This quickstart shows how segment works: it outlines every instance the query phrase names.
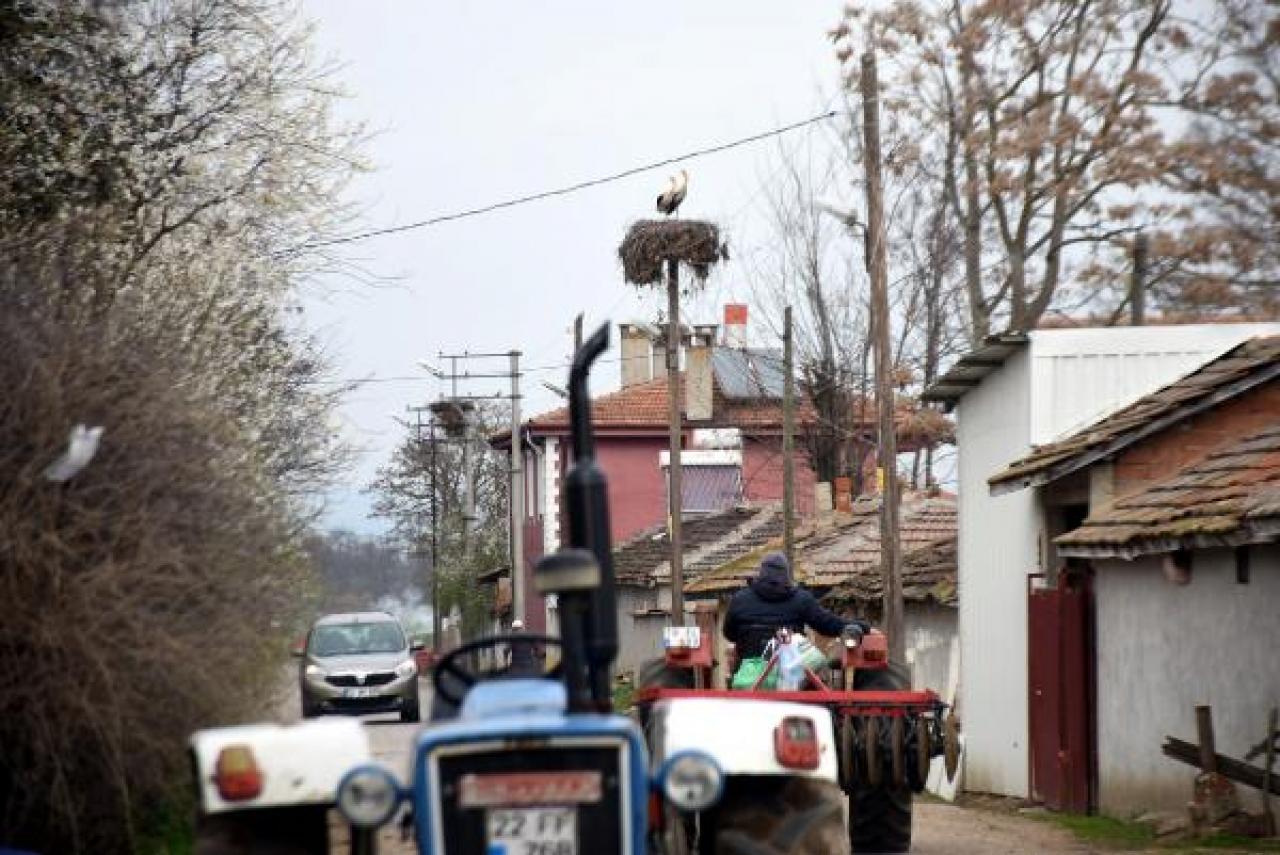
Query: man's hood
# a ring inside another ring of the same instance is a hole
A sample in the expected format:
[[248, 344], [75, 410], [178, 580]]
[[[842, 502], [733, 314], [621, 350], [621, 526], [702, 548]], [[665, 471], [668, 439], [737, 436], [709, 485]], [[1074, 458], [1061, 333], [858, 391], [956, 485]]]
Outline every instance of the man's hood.
[[761, 599], [772, 602], [776, 602], [788, 599], [794, 591], [790, 578], [790, 572], [785, 556], [780, 553], [772, 553], [763, 559], [757, 577], [751, 582], [750, 587]]

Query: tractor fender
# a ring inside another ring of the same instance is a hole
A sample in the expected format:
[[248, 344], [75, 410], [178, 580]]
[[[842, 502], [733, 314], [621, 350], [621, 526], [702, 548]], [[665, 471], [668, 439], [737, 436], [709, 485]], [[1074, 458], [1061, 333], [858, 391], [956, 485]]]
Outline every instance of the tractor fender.
[[[727, 775], [807, 777], [833, 782], [838, 782], [838, 752], [831, 715], [824, 706], [753, 698], [686, 698], [663, 699], [654, 704], [648, 725], [650, 746], [656, 769], [669, 757], [684, 750], [698, 750], [711, 755]], [[803, 717], [812, 720], [818, 744], [818, 767], [813, 769], [798, 769], [784, 766], [776, 756], [774, 733], [787, 717]]]
[[[195, 732], [188, 741], [194, 770], [198, 808], [206, 816], [244, 810], [333, 803], [342, 777], [355, 766], [372, 761], [372, 755], [366, 731], [357, 719], [323, 718], [290, 725], [256, 724], [206, 729]], [[261, 792], [256, 797], [228, 802], [220, 794], [216, 778], [217, 760], [223, 749], [232, 746], [247, 747], [261, 775]]]

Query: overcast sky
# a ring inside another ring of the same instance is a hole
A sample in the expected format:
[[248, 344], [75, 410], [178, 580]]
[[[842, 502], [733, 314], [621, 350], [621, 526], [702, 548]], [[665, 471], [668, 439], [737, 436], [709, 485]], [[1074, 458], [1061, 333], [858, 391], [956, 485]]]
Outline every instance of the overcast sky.
[[[366, 149], [375, 170], [358, 178], [349, 193], [362, 212], [355, 228], [389, 226], [564, 186], [796, 122], [825, 111], [835, 92], [839, 71], [825, 32], [840, 17], [838, 2], [588, 2], [496, 3], [390, 0], [307, 0], [302, 9], [315, 20], [318, 52], [340, 63], [337, 79], [350, 95], [339, 107], [340, 118], [366, 123], [376, 134]], [[661, 296], [624, 285], [615, 252], [629, 222], [652, 213], [653, 201], [674, 166], [522, 207], [351, 245], [350, 255], [378, 274], [396, 279], [378, 287], [333, 279], [308, 289], [304, 317], [331, 352], [337, 377], [422, 378], [363, 384], [342, 410], [342, 429], [359, 451], [356, 465], [331, 497], [325, 524], [373, 534], [386, 528], [368, 517], [369, 498], [360, 494], [403, 433], [391, 417], [439, 395], [440, 384], [416, 365], [442, 351], [523, 351], [526, 416], [558, 405], [540, 381], [563, 383], [573, 315], [585, 311], [588, 331], [601, 322], [654, 318]], [[749, 297], [742, 262], [768, 236], [763, 192], [778, 162], [777, 142], [765, 142], [689, 161], [690, 190], [681, 215], [715, 220], [726, 230], [734, 259], [720, 267], [686, 312], [692, 321], [719, 322], [719, 304]], [[811, 126], [782, 137], [787, 147], [825, 147], [831, 127]], [[617, 366], [611, 363], [595, 377], [593, 392], [617, 388]], [[468, 391], [482, 395], [504, 388], [500, 383], [475, 381]], [[506, 367], [475, 362], [472, 371]]]

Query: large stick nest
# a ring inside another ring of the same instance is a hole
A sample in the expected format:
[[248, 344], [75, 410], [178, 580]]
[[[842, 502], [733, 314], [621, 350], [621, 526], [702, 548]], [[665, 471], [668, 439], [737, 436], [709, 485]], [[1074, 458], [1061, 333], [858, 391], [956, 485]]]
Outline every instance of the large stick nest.
[[718, 225], [706, 221], [669, 219], [671, 220], [639, 220], [632, 224], [618, 250], [627, 282], [638, 285], [657, 284], [661, 282], [666, 261], [673, 260], [686, 264], [699, 279], [705, 279], [712, 265], [728, 258], [727, 245], [722, 242]]

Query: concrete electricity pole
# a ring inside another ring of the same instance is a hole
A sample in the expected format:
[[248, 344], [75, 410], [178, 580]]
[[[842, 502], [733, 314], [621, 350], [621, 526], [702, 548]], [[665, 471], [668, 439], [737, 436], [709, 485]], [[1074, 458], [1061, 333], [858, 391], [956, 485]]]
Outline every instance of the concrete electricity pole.
[[784, 493], [783, 499], [784, 515], [784, 548], [788, 563], [794, 570], [794, 519], [795, 511], [794, 478], [794, 417], [795, 403], [794, 396], [792, 307], [788, 305], [784, 310], [783, 349], [784, 392], [783, 399], [783, 436], [782, 440]]
[[880, 148], [877, 69], [874, 51], [868, 50], [861, 58], [861, 89], [864, 117], [864, 159], [866, 174], [868, 244], [870, 249], [871, 315], [874, 338], [874, 359], [878, 414], [879, 464], [883, 478], [881, 501], [881, 565], [883, 580], [883, 601], [884, 625], [889, 638], [891, 660], [900, 662], [904, 660], [903, 607], [899, 537], [894, 400], [890, 343], [890, 323], [887, 292], [887, 266]]
[[[470, 559], [473, 527], [477, 518], [474, 476], [471, 459], [473, 438], [471, 413], [475, 410], [475, 401], [496, 401], [507, 397], [511, 402], [511, 452], [509, 472], [509, 519], [513, 617], [525, 620], [526, 594], [524, 573], [523, 525], [525, 491], [520, 423], [521, 419], [519, 381], [519, 351], [511, 350], [503, 353], [483, 353], [439, 354], [439, 358], [451, 360], [451, 370], [447, 373], [430, 369], [438, 378], [451, 381], [451, 395], [432, 407], [453, 420], [445, 423], [453, 430], [461, 430], [465, 476], [464, 555]], [[488, 395], [458, 395], [457, 381], [491, 380], [504, 379], [511, 381], [510, 396], [499, 393]], [[457, 360], [490, 360], [498, 358], [508, 358], [508, 370], [473, 372], [468, 369], [459, 374]]]
[[519, 360], [521, 355], [519, 351], [514, 350], [509, 353], [511, 388], [511, 455], [509, 504], [511, 516], [510, 529], [512, 580], [512, 595], [513, 619], [519, 619], [527, 626], [523, 539], [524, 504], [525, 490], [523, 463], [523, 446], [521, 432], [520, 381]]
[[671, 621], [674, 626], [684, 626], [682, 546], [682, 489], [681, 450], [682, 442], [680, 377], [679, 372], [680, 341], [678, 263], [674, 257], [667, 260], [668, 317], [668, 330], [666, 338], [666, 351], [670, 424], [668, 481], [669, 493], [669, 531], [671, 546]]

